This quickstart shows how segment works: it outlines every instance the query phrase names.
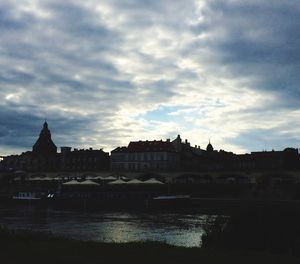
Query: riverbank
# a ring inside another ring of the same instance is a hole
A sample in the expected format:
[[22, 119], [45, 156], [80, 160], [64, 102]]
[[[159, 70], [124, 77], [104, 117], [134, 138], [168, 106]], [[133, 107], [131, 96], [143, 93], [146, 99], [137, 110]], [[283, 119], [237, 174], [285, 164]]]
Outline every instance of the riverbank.
[[1, 260], [2, 263], [41, 263], [45, 264], [62, 263], [87, 263], [152, 263], [243, 263], [245, 264], [250, 263], [300, 263], [300, 257], [281, 254], [277, 254], [266, 251], [208, 249], [175, 247], [162, 243], [155, 242], [125, 243], [120, 244], [112, 243], [87, 242], [67, 239], [62, 237], [57, 237], [50, 234], [46, 234], [25, 232], [15, 232], [6, 230], [2, 228], [0, 232]]

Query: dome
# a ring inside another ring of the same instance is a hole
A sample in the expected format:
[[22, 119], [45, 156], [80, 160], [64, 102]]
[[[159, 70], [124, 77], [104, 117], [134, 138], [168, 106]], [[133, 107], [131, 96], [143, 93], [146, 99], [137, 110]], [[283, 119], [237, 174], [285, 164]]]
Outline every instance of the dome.
[[46, 120], [43, 125], [43, 130], [49, 129], [48, 128], [48, 124]]
[[55, 144], [53, 142], [51, 138], [51, 133], [49, 129], [48, 130], [48, 125], [46, 121], [45, 122], [43, 125], [43, 128], [40, 133], [39, 137], [35, 144], [33, 146], [33, 152], [41, 154], [56, 154], [57, 152], [57, 148]]
[[212, 145], [209, 140], [209, 143], [206, 148], [206, 149], [208, 152], [212, 152], [214, 150]]

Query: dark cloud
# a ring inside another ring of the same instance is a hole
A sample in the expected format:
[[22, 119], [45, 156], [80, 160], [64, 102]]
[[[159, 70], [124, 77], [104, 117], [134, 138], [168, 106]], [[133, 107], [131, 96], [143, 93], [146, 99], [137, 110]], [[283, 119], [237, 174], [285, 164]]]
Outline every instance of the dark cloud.
[[[16, 111], [15, 109], [1, 108], [0, 113], [0, 118], [1, 122], [0, 129], [0, 146], [4, 146], [7, 145], [11, 147], [17, 147], [26, 149], [30, 149], [37, 139], [40, 131], [45, 120], [39, 115], [32, 113]], [[88, 127], [92, 127], [93, 118], [65, 118], [58, 116], [48, 116], [47, 121], [52, 132], [52, 136], [56, 144], [59, 146], [66, 144], [74, 144], [78, 139], [77, 134], [85, 131]]]
[[250, 84], [253, 89], [260, 89], [279, 92], [283, 100], [289, 100], [295, 96], [300, 99], [299, 89], [298, 89], [300, 78], [298, 73], [300, 62], [300, 34], [298, 29], [300, 22], [300, 4], [296, 1], [287, 1], [289, 2], [277, 1], [268, 2], [254, 1], [247, 2], [241, 1], [209, 1], [203, 13], [204, 18], [203, 22], [193, 26], [193, 29], [196, 34], [205, 33], [211, 34], [205, 43], [216, 55], [217, 64], [227, 67], [227, 74], [232, 78], [250, 77]]
[[[273, 146], [285, 143], [281, 131], [289, 131], [290, 139], [285, 142], [299, 144], [295, 136], [298, 126], [290, 127], [299, 110], [300, 91], [299, 87], [300, 35], [298, 30], [300, 22], [300, 4], [296, 1], [200, 1], [113, 0], [109, 1], [88, 0], [83, 2], [67, 0], [29, 1], [10, 0], [0, 4], [0, 83], [0, 144], [3, 149], [16, 148], [24, 150], [31, 148], [41, 128], [44, 118], [47, 119], [57, 145], [104, 147], [110, 149], [118, 145], [126, 145], [130, 139], [162, 137], [183, 131], [188, 137], [203, 138], [202, 146], [206, 142], [207, 132], [217, 138], [220, 145], [241, 149], [254, 149], [258, 133], [269, 134]], [[176, 109], [191, 109], [177, 112], [175, 117], [168, 114]], [[264, 126], [271, 118], [273, 122], [268, 131]]]
[[282, 132], [276, 128], [271, 129], [257, 129], [253, 130], [249, 129], [248, 131], [243, 132], [239, 134], [239, 137], [233, 138], [226, 138], [225, 140], [230, 144], [236, 145], [244, 148], [248, 149], [249, 152], [254, 151], [261, 151], [265, 150], [269, 151], [274, 150], [282, 150], [288, 147], [296, 147], [300, 145], [300, 139], [295, 134], [287, 132]]
[[0, 8], [0, 28], [2, 32], [9, 31], [15, 31], [24, 29], [25, 26], [24, 25], [21, 21], [18, 21], [14, 20], [4, 8]]
[[3, 72], [2, 73], [0, 77], [0, 81], [7, 84], [21, 84], [25, 85], [30, 83], [31, 82], [35, 79], [35, 76], [33, 74], [25, 73], [20, 71], [14, 70], [9, 70], [11, 71]]

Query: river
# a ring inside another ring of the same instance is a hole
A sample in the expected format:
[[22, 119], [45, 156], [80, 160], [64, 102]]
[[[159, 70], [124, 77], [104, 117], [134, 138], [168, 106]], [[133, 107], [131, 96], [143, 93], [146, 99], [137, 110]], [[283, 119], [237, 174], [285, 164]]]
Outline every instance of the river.
[[217, 216], [213, 215], [206, 215], [199, 212], [152, 212], [130, 211], [87, 211], [65, 210], [50, 208], [40, 208], [30, 205], [20, 205], [16, 206], [0, 206], [0, 224], [14, 230], [28, 230], [49, 233], [74, 239], [121, 243], [126, 242], [149, 241], [155, 241], [164, 242], [168, 244], [185, 247], [201, 247], [201, 237], [209, 227], [210, 228]]

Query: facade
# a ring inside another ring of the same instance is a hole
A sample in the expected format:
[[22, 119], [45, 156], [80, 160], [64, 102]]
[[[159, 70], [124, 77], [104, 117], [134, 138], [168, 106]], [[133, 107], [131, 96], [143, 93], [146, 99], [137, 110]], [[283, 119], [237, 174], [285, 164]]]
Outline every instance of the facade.
[[183, 142], [180, 136], [179, 134], [172, 142], [173, 145], [175, 149], [179, 156], [178, 166], [180, 170], [189, 171], [199, 170], [201, 166], [201, 162], [205, 156], [206, 152], [206, 151], [200, 148], [200, 146], [195, 145], [194, 147], [190, 145], [190, 144], [186, 138]]
[[111, 169], [115, 171], [194, 171], [217, 170], [224, 167], [223, 161], [220, 157], [219, 153], [213, 149], [213, 147], [210, 142], [205, 150], [201, 149], [200, 146], [191, 146], [187, 139], [183, 141], [179, 134], [172, 142], [169, 138], [165, 141], [144, 141], [130, 142], [127, 147], [118, 147], [111, 152]]
[[82, 149], [78, 150], [78, 149], [71, 150], [71, 147], [62, 147], [60, 155], [60, 167], [62, 171], [90, 171], [109, 170], [109, 153], [105, 152], [101, 149], [99, 150], [95, 150], [91, 148], [89, 149]]
[[144, 141], [130, 142], [127, 147], [119, 147], [111, 152], [111, 166], [112, 170], [123, 171], [185, 171], [199, 170], [200, 168], [201, 159], [206, 155], [206, 151], [197, 146], [192, 147], [187, 140], [183, 141], [179, 134], [172, 142], [169, 138], [165, 141], [160, 140], [158, 141]]
[[236, 154], [231, 152], [227, 152], [223, 150], [217, 151], [207, 151], [205, 155], [203, 155], [199, 161], [200, 166], [201, 170], [214, 171], [226, 170], [230, 171], [234, 170], [247, 171], [261, 171], [266, 170], [270, 171], [283, 170], [289, 170], [300, 169], [300, 156], [297, 149], [291, 148], [287, 148], [282, 151], [270, 151], [252, 152], [249, 154]]
[[298, 150], [294, 148], [287, 148], [282, 151], [273, 151], [251, 152], [251, 158], [254, 165], [256, 169], [263, 169], [267, 168], [272, 169], [293, 169], [300, 168], [300, 162]]
[[165, 141], [155, 141], [144, 141], [130, 142], [127, 147], [119, 147], [115, 149], [111, 152], [111, 166], [112, 170], [119, 171], [157, 171], [176, 170], [180, 168], [178, 166], [179, 162], [179, 153], [177, 153], [174, 146], [169, 140]]

